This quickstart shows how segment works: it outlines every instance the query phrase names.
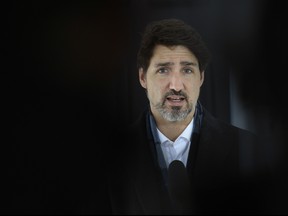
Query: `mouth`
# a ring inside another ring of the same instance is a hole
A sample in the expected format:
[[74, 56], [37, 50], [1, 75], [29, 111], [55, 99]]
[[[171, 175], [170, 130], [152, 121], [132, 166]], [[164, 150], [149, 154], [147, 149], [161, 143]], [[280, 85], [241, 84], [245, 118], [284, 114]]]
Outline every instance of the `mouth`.
[[166, 101], [167, 100], [169, 105], [174, 106], [182, 106], [184, 103], [186, 98], [184, 96], [176, 95], [168, 95], [170, 96], [166, 97]]
[[179, 102], [185, 100], [185, 97], [183, 96], [171, 95], [166, 98], [168, 101], [176, 102]]

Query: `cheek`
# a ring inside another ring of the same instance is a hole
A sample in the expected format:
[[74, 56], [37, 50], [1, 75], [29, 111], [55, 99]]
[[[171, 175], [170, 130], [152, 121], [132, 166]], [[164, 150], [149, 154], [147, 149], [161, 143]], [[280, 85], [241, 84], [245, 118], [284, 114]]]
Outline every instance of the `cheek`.
[[192, 98], [190, 99], [194, 99], [198, 97], [199, 96], [200, 88], [199, 83], [194, 83], [196, 84], [191, 85], [191, 88], [189, 88], [189, 96]]
[[157, 98], [159, 94], [159, 90], [157, 90], [157, 88], [150, 86], [148, 89], [148, 93], [150, 97], [150, 99], [156, 99]]
[[149, 85], [147, 87], [148, 96], [150, 100], [152, 100], [156, 101], [160, 99], [162, 99], [163, 95], [163, 89], [158, 85], [153, 83], [149, 83]]
[[169, 81], [167, 78], [163, 78], [161, 79], [158, 77], [148, 77], [147, 87], [149, 96], [152, 99], [153, 96], [153, 100], [156, 101], [162, 100], [164, 95], [170, 90], [169, 87]]

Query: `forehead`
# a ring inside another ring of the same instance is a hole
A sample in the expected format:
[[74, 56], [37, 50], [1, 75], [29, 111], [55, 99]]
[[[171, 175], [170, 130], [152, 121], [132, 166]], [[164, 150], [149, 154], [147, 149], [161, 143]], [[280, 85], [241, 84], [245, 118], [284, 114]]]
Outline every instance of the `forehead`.
[[197, 61], [197, 59], [195, 55], [187, 48], [181, 45], [173, 46], [156, 45], [154, 49], [152, 58], [151, 59], [151, 63], [157, 61], [175, 61], [179, 60], [184, 61], [182, 60], [189, 61], [187, 60], [192, 61], [196, 63]]

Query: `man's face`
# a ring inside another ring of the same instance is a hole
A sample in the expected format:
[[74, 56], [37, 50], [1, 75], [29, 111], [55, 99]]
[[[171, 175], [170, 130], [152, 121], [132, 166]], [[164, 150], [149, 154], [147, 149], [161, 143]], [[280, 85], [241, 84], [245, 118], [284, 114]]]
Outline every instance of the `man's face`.
[[144, 73], [143, 69], [139, 69], [139, 79], [142, 87], [146, 89], [152, 113], [157, 116], [161, 116], [168, 121], [183, 121], [189, 114], [193, 115], [200, 91], [200, 88], [204, 79], [204, 71], [201, 75], [199, 68], [199, 64], [197, 59], [194, 54], [190, 52], [190, 50], [183, 46], [178, 46], [168, 47], [161, 45], [157, 45], [155, 49], [148, 68], [146, 74]]

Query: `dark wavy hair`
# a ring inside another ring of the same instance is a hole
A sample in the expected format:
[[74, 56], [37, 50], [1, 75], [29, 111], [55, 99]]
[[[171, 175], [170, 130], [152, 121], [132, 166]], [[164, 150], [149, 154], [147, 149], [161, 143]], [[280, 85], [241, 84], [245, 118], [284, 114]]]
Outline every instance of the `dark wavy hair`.
[[164, 20], [155, 21], [148, 24], [142, 36], [142, 40], [140, 46], [137, 56], [137, 69], [143, 68], [144, 72], [146, 72], [149, 66], [153, 53], [154, 49], [156, 45], [162, 45], [170, 47], [171, 46], [180, 45], [184, 46], [190, 50], [196, 57], [199, 63], [199, 68], [201, 72], [205, 70], [210, 60], [210, 53], [199, 33], [193, 28], [181, 20], [177, 19], [162, 19]]

